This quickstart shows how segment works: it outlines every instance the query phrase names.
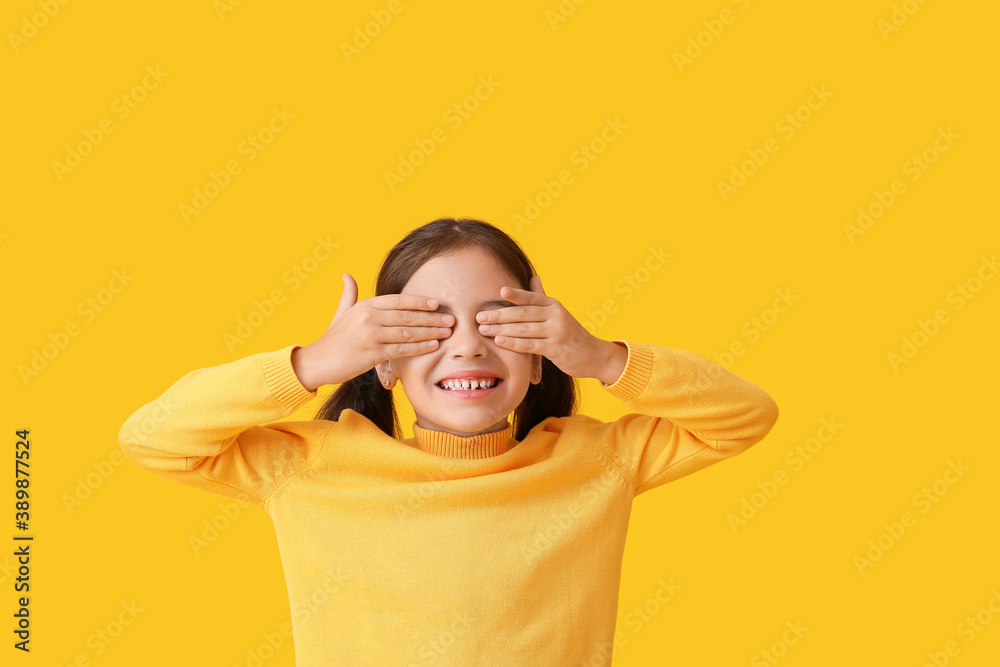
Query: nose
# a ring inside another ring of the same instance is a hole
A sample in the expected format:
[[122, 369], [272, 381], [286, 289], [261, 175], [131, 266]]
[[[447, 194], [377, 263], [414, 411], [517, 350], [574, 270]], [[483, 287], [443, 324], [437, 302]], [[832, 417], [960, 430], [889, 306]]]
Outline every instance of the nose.
[[480, 323], [475, 320], [476, 313], [462, 315], [455, 315], [455, 323], [452, 328], [452, 333], [447, 338], [440, 340], [451, 356], [462, 357], [478, 357], [487, 355], [492, 338], [479, 332]]

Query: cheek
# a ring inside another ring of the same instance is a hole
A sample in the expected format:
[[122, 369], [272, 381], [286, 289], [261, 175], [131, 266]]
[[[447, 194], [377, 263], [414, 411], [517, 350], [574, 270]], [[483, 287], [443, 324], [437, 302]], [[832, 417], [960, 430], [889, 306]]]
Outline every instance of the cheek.
[[396, 358], [393, 362], [394, 371], [403, 386], [416, 387], [430, 382], [429, 369], [426, 364], [414, 363], [414, 360], [406, 358]]
[[515, 381], [526, 381], [530, 378], [531, 360], [529, 356], [522, 353], [507, 351], [498, 353], [507, 371], [509, 379]]

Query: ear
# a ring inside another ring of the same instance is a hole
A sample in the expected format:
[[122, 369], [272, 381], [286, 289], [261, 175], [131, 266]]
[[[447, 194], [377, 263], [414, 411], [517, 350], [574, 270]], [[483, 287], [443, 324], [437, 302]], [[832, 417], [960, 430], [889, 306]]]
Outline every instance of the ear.
[[391, 363], [388, 361], [384, 361], [376, 365], [376, 371], [381, 385], [386, 389], [392, 389], [397, 379], [391, 368]]
[[[529, 379], [532, 384], [538, 384], [541, 382], [542, 360], [541, 355], [533, 354], [530, 355], [531, 361], [529, 371], [530, 375]], [[538, 380], [534, 379], [536, 375], [540, 376]]]

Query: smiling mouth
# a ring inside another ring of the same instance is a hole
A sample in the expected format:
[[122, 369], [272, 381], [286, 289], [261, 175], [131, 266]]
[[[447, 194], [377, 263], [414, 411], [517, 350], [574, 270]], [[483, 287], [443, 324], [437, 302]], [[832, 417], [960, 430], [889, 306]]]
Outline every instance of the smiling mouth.
[[445, 387], [441, 382], [434, 385], [440, 390], [456, 398], [478, 398], [486, 395], [498, 388], [503, 381], [502, 379], [496, 378], [493, 382], [492, 386], [488, 387], [472, 389], [473, 388], [458, 388], [452, 389]]

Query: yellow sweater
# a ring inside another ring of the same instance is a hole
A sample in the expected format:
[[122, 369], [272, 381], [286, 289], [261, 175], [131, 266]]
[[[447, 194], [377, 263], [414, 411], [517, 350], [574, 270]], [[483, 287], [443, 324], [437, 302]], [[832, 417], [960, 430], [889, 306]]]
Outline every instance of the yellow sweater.
[[288, 590], [298, 667], [345, 665], [496, 665], [567, 666], [609, 664], [616, 619], [622, 557], [633, 497], [743, 451], [768, 434], [779, 415], [777, 405], [764, 390], [690, 351], [618, 339], [628, 347], [627, 367], [612, 385], [600, 385], [635, 411], [608, 423], [581, 414], [544, 420], [519, 442], [512, 439], [512, 428], [467, 438], [413, 426], [414, 438], [391, 439], [360, 413], [344, 409], [338, 422], [324, 420], [276, 422], [317, 395], [301, 385], [291, 366], [292, 346], [188, 373], [125, 422], [118, 437], [122, 450], [136, 465], [182, 483], [258, 505], [273, 519]]

